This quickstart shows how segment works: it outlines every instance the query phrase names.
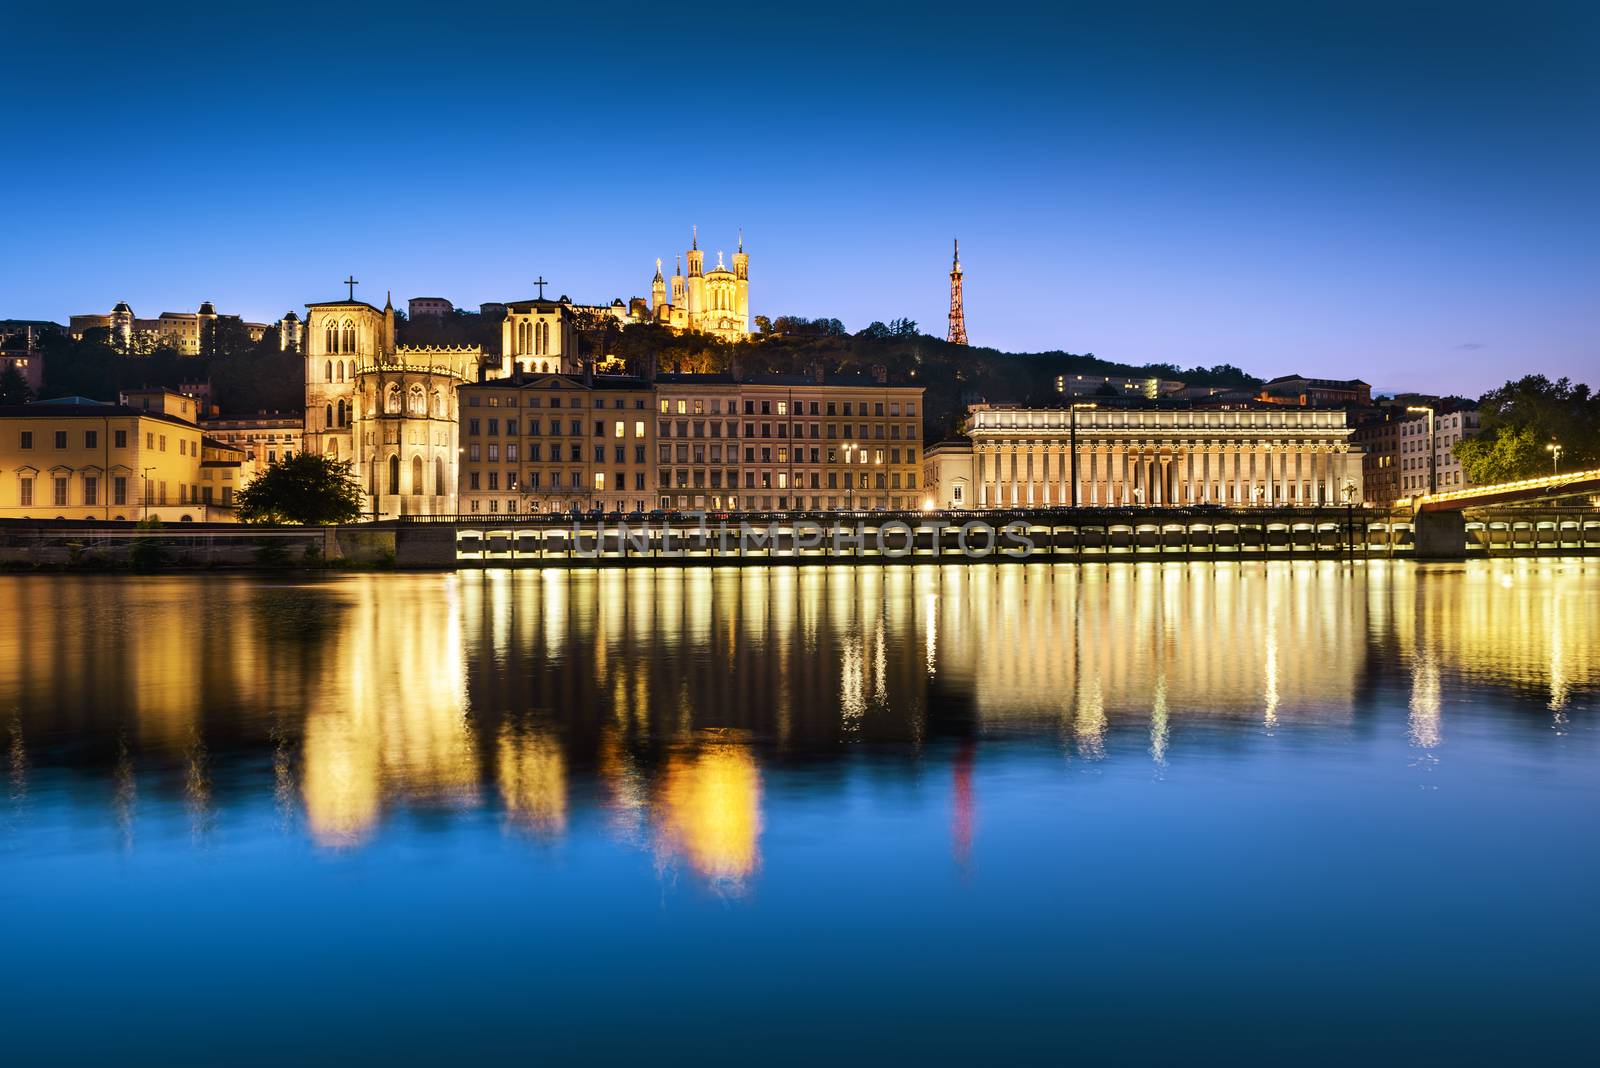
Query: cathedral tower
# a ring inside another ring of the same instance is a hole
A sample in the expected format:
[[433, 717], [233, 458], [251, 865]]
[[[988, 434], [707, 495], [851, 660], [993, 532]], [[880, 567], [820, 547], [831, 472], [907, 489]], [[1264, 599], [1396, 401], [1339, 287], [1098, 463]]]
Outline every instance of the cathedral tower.
[[347, 281], [351, 292], [345, 300], [309, 304], [301, 345], [305, 367], [305, 407], [302, 450], [342, 460], [356, 460], [354, 425], [356, 418], [356, 381], [358, 368], [375, 362], [384, 337], [383, 314], [373, 306], [353, 298], [354, 281]]
[[662, 259], [656, 258], [656, 270], [651, 285], [651, 298], [650, 310], [652, 314], [658, 314], [659, 310], [667, 303], [665, 282], [662, 272]]
[[687, 254], [688, 276], [687, 280], [688, 286], [687, 310], [691, 320], [702, 314], [705, 310], [704, 253], [698, 249], [697, 226], [692, 229], [692, 248]]
[[741, 227], [738, 242], [738, 248], [732, 258], [735, 277], [736, 294], [735, 311], [739, 329], [743, 332], [749, 332], [749, 310], [748, 289], [749, 285], [748, 268], [749, 256], [744, 250]]

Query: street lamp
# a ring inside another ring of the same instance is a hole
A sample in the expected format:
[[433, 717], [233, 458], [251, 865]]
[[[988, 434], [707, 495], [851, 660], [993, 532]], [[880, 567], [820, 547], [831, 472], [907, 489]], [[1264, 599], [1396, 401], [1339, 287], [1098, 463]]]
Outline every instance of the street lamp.
[[1423, 413], [1427, 416], [1428, 439], [1428, 495], [1436, 493], [1435, 424], [1436, 414], [1434, 408], [1430, 406], [1408, 406], [1405, 411], [1413, 413]]
[[1561, 445], [1553, 442], [1546, 447], [1551, 454], [1552, 458], [1552, 471], [1553, 475], [1559, 475], [1559, 457], [1563, 450]]
[[846, 483], [847, 511], [853, 510], [853, 496], [855, 476], [853, 470], [850, 466], [852, 453], [857, 447], [854, 443], [848, 443], [843, 446], [846, 468]]
[[1082, 409], [1093, 409], [1099, 406], [1094, 403], [1074, 403], [1069, 406], [1069, 411], [1070, 491], [1070, 504], [1074, 508], [1079, 507], [1078, 468], [1078, 455], [1076, 441], [1076, 426], [1077, 410]]
[[148, 474], [156, 467], [152, 466], [143, 468], [141, 474], [141, 520], [147, 518], [150, 499]]

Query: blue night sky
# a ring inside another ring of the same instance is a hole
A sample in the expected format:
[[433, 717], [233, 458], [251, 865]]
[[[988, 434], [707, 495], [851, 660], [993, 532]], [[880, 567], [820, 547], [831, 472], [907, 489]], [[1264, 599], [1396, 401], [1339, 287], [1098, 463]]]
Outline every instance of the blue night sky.
[[943, 335], [951, 236], [961, 237], [972, 342], [1014, 350], [1067, 349], [1130, 362], [1237, 363], [1259, 374], [1360, 375], [1382, 388], [1475, 393], [1528, 370], [1600, 379], [1600, 64], [1600, 4], [1096, 5], [1035, 17], [915, 5], [806, 15], [751, 13], [697, 26], [692, 5], [546, 7], [291, 5], [85, 5], [12, 0], [0, 130], [9, 151], [0, 186], [7, 254], [0, 262], [0, 316], [60, 319], [127, 299], [140, 315], [193, 308], [201, 299], [261, 321], [345, 291], [337, 281], [353, 270], [367, 300], [441, 294], [464, 306], [531, 295], [536, 275], [583, 302], [646, 294], [656, 256], [670, 264], [696, 222], [712, 263], [743, 226], [752, 260], [752, 312], [840, 317], [850, 329], [904, 315]]

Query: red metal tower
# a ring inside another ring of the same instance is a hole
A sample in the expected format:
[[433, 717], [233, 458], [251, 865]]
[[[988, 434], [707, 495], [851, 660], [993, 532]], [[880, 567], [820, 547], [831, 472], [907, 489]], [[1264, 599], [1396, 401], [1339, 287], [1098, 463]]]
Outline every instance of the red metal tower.
[[951, 298], [947, 338], [947, 342], [960, 345], [968, 345], [968, 340], [964, 320], [964, 308], [962, 274], [959, 258], [959, 241], [956, 239], [951, 275]]

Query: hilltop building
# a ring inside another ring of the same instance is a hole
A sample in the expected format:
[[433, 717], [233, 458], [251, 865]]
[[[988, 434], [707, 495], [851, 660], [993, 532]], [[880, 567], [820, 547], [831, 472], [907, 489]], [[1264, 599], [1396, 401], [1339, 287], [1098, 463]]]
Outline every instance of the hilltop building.
[[[137, 317], [127, 302], [118, 302], [109, 313], [73, 315], [69, 320], [69, 335], [76, 340], [81, 340], [90, 329], [105, 329], [109, 331], [112, 343], [124, 352], [133, 350], [136, 339], [171, 345], [180, 355], [197, 356], [205, 349], [211, 329], [219, 319], [228, 318], [239, 320], [238, 316], [219, 315], [211, 301], [201, 302], [197, 312], [164, 312], [154, 319], [142, 319]], [[259, 341], [271, 326], [261, 323], [243, 322], [251, 341]]]
[[414, 320], [424, 316], [443, 317], [451, 315], [454, 311], [454, 307], [451, 301], [445, 298], [437, 297], [413, 297], [408, 302], [408, 317]]
[[704, 267], [704, 253], [699, 247], [696, 227], [692, 232], [691, 249], [684, 254], [689, 268], [684, 275], [680, 262], [671, 279], [669, 296], [668, 281], [663, 277], [661, 260], [657, 259], [648, 310], [651, 319], [677, 330], [706, 333], [732, 342], [749, 337], [749, 256], [744, 250], [741, 231], [731, 267], [724, 265], [723, 254], [719, 251], [716, 266], [708, 272]]

